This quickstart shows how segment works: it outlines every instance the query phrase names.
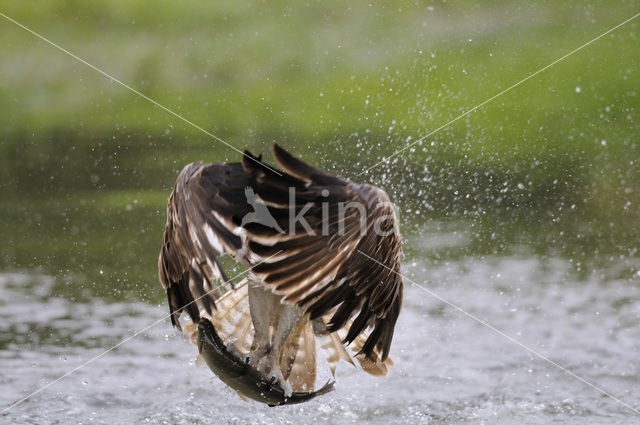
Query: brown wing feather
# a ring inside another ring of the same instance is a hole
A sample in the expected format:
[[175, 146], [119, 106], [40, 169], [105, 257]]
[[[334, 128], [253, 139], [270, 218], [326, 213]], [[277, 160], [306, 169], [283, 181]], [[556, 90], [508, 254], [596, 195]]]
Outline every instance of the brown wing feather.
[[[375, 355], [374, 348], [379, 349], [382, 362], [387, 358], [394, 328], [402, 303], [402, 281], [398, 274], [401, 244], [394, 213], [388, 197], [381, 189], [366, 185], [357, 185], [339, 177], [328, 174], [293, 157], [276, 144], [273, 156], [286, 173], [282, 178], [270, 170], [245, 159], [243, 163], [247, 169], [254, 169], [257, 177], [252, 182], [252, 186], [262, 198], [263, 191], [272, 199], [294, 201], [296, 215], [304, 210], [304, 205], [310, 205], [305, 216], [313, 233], [302, 232], [300, 237], [281, 242], [274, 231], [271, 245], [267, 234], [261, 233], [262, 243], [251, 241], [251, 234], [246, 235], [249, 241], [248, 249], [263, 259], [265, 254], [283, 251], [274, 261], [267, 261], [251, 270], [255, 277], [276, 292], [285, 296], [285, 300], [299, 305], [311, 313], [311, 317], [316, 318], [337, 307], [330, 324], [330, 331], [336, 331], [351, 318], [355, 317], [344, 340], [348, 344], [369, 327], [373, 329], [359, 351], [367, 357]], [[339, 204], [355, 206], [340, 215]], [[280, 222], [285, 233], [291, 233], [290, 223]], [[295, 196], [277, 191], [295, 187]], [[270, 211], [281, 209], [282, 202], [270, 205]], [[358, 211], [364, 211], [366, 219], [363, 227]], [[388, 267], [388, 269], [366, 257], [371, 257]], [[328, 204], [328, 208], [323, 211], [322, 203]], [[323, 223], [323, 212], [329, 218]], [[296, 236], [303, 229], [295, 228]]]
[[231, 164], [213, 164], [203, 165], [198, 162], [187, 165], [179, 175], [167, 206], [167, 220], [163, 236], [163, 242], [158, 261], [159, 278], [166, 290], [173, 324], [180, 329], [178, 318], [182, 311], [186, 309], [192, 320], [197, 323], [200, 316], [196, 300], [211, 316], [215, 299], [229, 289], [224, 283], [227, 279], [217, 261], [218, 257], [226, 253], [235, 254], [243, 245], [241, 237], [233, 233], [231, 223], [251, 210], [240, 195], [249, 182], [249, 175], [239, 163]]

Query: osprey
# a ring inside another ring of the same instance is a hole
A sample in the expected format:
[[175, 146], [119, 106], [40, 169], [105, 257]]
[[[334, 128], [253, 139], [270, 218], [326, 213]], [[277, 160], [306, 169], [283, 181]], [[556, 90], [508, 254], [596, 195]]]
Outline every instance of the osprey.
[[[400, 273], [401, 242], [395, 213], [386, 193], [377, 187], [357, 184], [304, 163], [274, 143], [273, 154], [282, 171], [275, 170], [247, 151], [238, 163], [204, 164], [198, 162], [187, 165], [180, 173], [168, 202], [167, 218], [159, 260], [159, 279], [166, 290], [173, 326], [182, 329], [179, 319], [184, 310], [192, 320], [186, 328], [193, 336], [202, 316], [208, 318], [237, 354], [289, 394], [293, 391], [312, 390], [316, 374], [316, 349], [323, 350], [333, 373], [338, 360], [355, 358], [366, 372], [384, 376], [392, 360], [388, 357], [394, 329], [402, 304], [403, 285]], [[226, 253], [247, 267], [246, 279], [236, 286], [230, 282], [217, 259]], [[344, 350], [351, 343], [352, 355]], [[325, 341], [316, 347], [316, 339]]]

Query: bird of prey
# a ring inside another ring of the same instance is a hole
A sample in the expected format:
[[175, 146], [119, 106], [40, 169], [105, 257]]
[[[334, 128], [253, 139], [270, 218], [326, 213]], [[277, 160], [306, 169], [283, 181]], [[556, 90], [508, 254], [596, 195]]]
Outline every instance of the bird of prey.
[[[388, 196], [382, 189], [367, 184], [358, 184], [308, 165], [274, 143], [273, 156], [282, 169], [277, 171], [246, 150], [240, 162], [211, 164], [191, 163], [181, 171], [168, 202], [167, 218], [159, 260], [159, 278], [166, 291], [173, 325], [180, 329], [180, 315], [185, 310], [194, 325], [204, 316], [211, 319], [215, 327], [228, 328], [223, 332], [246, 361], [290, 394], [292, 390], [308, 389], [315, 378], [315, 340], [323, 337], [327, 342], [317, 348], [329, 348], [327, 358], [330, 363], [355, 358], [367, 373], [385, 375], [394, 328], [402, 305], [403, 285], [400, 273], [401, 242], [395, 213]], [[226, 253], [247, 267], [247, 279], [240, 285], [231, 284], [217, 259]], [[345, 349], [351, 343], [352, 357]]]

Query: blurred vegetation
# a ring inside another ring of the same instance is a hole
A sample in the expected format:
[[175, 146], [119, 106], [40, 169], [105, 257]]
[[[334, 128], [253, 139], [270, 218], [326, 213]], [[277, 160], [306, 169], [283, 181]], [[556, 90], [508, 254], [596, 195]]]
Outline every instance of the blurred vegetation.
[[[431, 1], [347, 2], [125, 1], [0, 1], [0, 11], [239, 148], [265, 153], [275, 140], [308, 161], [361, 182], [369, 181], [386, 189], [400, 206], [403, 230], [409, 241], [422, 235], [430, 219], [464, 223], [474, 241], [461, 254], [492, 254], [514, 245], [530, 245], [533, 249], [575, 256], [635, 256], [640, 234], [640, 116], [640, 20], [633, 21], [363, 175], [359, 173], [640, 11], [639, 1]], [[42, 269], [60, 277], [64, 285], [79, 281], [89, 294], [113, 294], [113, 288], [156, 300], [155, 264], [165, 213], [163, 208], [178, 171], [189, 161], [236, 161], [240, 155], [0, 16], [0, 185], [4, 197], [0, 210], [0, 266], [4, 269]], [[408, 256], [429, 255], [407, 244]]]

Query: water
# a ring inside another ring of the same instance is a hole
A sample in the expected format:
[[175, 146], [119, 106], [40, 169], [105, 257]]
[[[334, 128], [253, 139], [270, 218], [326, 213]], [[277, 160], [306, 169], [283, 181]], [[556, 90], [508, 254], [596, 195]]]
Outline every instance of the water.
[[[196, 350], [165, 320], [1, 415], [3, 421], [17, 423], [148, 423], [157, 424], [230, 423], [351, 423], [498, 424], [587, 423], [620, 424], [640, 423], [639, 415], [407, 281], [405, 301], [391, 352], [396, 364], [387, 378], [372, 378], [343, 363], [338, 369], [336, 392], [301, 405], [270, 408], [257, 403], [243, 401], [205, 368], [194, 365]], [[499, 256], [469, 256], [450, 261], [415, 260], [404, 266], [407, 276], [442, 297], [635, 408], [640, 408], [639, 352], [640, 348], [640, 263], [611, 261], [609, 267], [584, 275], [568, 260], [523, 254]], [[163, 304], [121, 301], [109, 302], [93, 296], [79, 302], [53, 295], [54, 280], [42, 274], [0, 274], [0, 365], [2, 385], [0, 405], [5, 406], [53, 380], [165, 316], [168, 308]]]

